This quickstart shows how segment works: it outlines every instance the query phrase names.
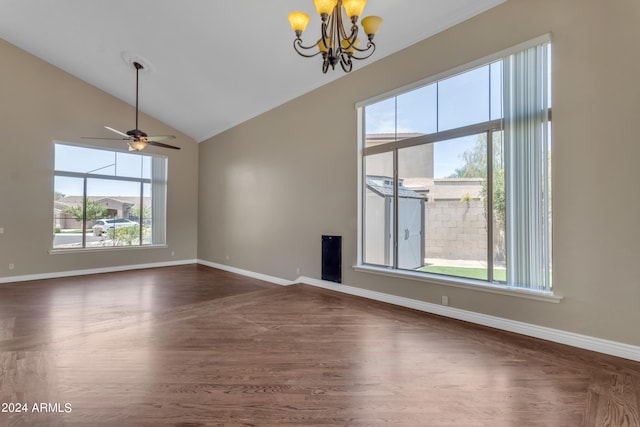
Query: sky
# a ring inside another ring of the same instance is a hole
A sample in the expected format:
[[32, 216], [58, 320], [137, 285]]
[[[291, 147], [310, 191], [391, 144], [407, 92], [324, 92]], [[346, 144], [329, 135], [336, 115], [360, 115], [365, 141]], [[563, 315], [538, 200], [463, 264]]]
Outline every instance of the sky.
[[[69, 145], [55, 144], [55, 170], [62, 171], [84, 173], [92, 173], [116, 177], [143, 178], [151, 179], [151, 156], [131, 153], [119, 152]], [[88, 184], [88, 196], [140, 196], [140, 184], [135, 182], [128, 182], [98, 179], [89, 179]], [[83, 179], [77, 178], [55, 176], [55, 191], [70, 196], [81, 196], [83, 192]]]
[[[502, 60], [477, 68], [468, 71], [371, 105], [365, 108], [366, 133], [421, 133], [428, 134], [453, 129], [472, 124], [484, 122], [502, 117]], [[461, 158], [462, 154], [473, 147], [477, 140], [477, 135], [456, 139], [454, 143], [441, 142], [434, 145], [434, 176], [442, 178], [447, 177], [464, 164]]]

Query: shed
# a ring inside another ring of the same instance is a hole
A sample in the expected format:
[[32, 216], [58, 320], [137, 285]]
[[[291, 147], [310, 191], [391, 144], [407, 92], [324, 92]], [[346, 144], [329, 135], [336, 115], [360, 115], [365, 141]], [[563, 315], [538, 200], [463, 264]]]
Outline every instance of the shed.
[[[394, 194], [394, 183], [393, 178], [385, 176], [366, 175], [365, 209], [366, 213], [364, 251], [364, 261], [370, 264], [385, 265], [389, 266], [393, 264]], [[424, 266], [425, 236], [424, 230], [425, 202], [424, 196], [404, 186], [403, 180], [399, 180], [398, 187], [398, 268], [403, 269], [415, 270]]]

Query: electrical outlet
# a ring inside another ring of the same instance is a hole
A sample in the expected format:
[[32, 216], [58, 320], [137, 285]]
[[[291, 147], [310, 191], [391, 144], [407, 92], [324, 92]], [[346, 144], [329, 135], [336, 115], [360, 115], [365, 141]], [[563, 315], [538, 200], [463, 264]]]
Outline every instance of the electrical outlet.
[[442, 305], [446, 306], [450, 305], [449, 304], [448, 296], [442, 296]]
[[4, 228], [2, 227], [0, 227], [0, 234], [4, 234]]
[[172, 257], [176, 254], [175, 253], [174, 251], [171, 251], [171, 255]]
[[8, 266], [9, 270], [13, 270], [15, 266], [13, 263], [10, 263]]
[[296, 270], [296, 274], [299, 275], [300, 274], [300, 270], [299, 266]]

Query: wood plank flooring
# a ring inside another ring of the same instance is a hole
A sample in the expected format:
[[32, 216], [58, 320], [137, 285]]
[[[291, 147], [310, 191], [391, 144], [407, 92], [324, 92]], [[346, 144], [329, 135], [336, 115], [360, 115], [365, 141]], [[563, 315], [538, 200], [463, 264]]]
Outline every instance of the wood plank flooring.
[[0, 426], [172, 426], [176, 427], [231, 426], [639, 426], [640, 363], [624, 360], [303, 285], [283, 287], [202, 266], [190, 265], [0, 285], [0, 403], [27, 403], [27, 412], [0, 412]]

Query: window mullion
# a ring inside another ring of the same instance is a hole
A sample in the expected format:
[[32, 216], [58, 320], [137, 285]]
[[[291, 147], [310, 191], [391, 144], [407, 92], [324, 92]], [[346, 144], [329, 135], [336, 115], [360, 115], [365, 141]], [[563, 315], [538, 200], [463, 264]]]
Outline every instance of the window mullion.
[[432, 143], [473, 135], [491, 130], [501, 130], [503, 125], [502, 119], [497, 119], [444, 131], [400, 140], [365, 148], [363, 150], [363, 156], [365, 156], [387, 152], [397, 149], [408, 148], [414, 146]]
[[85, 176], [83, 180], [83, 215], [81, 235], [82, 235], [82, 248], [86, 248], [86, 238], [87, 218], [87, 204], [88, 206], [87, 199], [88, 198], [87, 191], [87, 177]]
[[139, 212], [139, 216], [138, 220], [139, 226], [139, 245], [141, 246], [143, 243], [143, 230], [144, 208], [144, 183], [140, 181], [140, 191]]
[[398, 162], [398, 150], [397, 148], [393, 150], [393, 171], [394, 183], [393, 206], [393, 219], [394, 217], [393, 226], [393, 268], [398, 270], [398, 232], [399, 222], [398, 218], [399, 210], [399, 185]]
[[487, 148], [487, 165], [486, 172], [487, 176], [486, 181], [487, 225], [487, 279], [490, 283], [494, 281], [493, 272], [494, 274], [493, 261], [493, 252], [494, 248], [493, 229], [494, 222], [493, 221], [493, 144], [493, 132], [488, 130], [486, 134]]

